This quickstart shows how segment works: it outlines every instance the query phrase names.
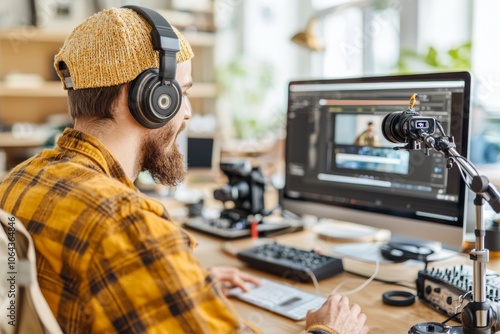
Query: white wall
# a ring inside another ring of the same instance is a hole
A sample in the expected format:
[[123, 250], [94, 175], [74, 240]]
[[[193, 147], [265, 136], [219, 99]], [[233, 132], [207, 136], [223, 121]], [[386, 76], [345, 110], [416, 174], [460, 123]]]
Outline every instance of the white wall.
[[[444, 51], [471, 40], [471, 0], [418, 0], [418, 51], [425, 51], [429, 46], [433, 46], [439, 51]], [[403, 0], [407, 2], [413, 0]]]
[[29, 6], [27, 1], [0, 1], [0, 27], [10, 27], [14, 26], [27, 25], [31, 24], [31, 14]]
[[500, 21], [498, 17], [500, 10], [500, 1], [494, 0], [473, 1], [473, 16], [472, 37], [473, 41], [472, 60], [472, 68], [475, 75], [477, 85], [475, 89], [477, 101], [491, 111], [500, 111], [500, 46], [498, 32], [500, 29]]
[[308, 52], [290, 41], [291, 37], [297, 32], [303, 29], [310, 12], [308, 2], [300, 0], [217, 0], [216, 5], [218, 21], [218, 27], [216, 57], [216, 67], [222, 68], [242, 54], [249, 70], [259, 70], [258, 66], [263, 62], [271, 65], [273, 69], [273, 87], [265, 93], [263, 104], [256, 108], [252, 106], [246, 106], [240, 101], [231, 101], [231, 97], [223, 96], [218, 103], [218, 111], [223, 135], [228, 138], [235, 134], [231, 130], [232, 115], [236, 113], [244, 113], [249, 117], [265, 123], [266, 121], [273, 122], [279, 113], [285, 113], [287, 104], [287, 89], [289, 80], [310, 77], [310, 65]]

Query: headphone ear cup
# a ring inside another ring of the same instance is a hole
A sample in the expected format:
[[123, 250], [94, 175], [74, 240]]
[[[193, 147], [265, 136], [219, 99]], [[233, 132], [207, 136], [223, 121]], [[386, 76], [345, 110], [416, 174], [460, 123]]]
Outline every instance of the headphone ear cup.
[[163, 85], [158, 74], [158, 69], [148, 69], [140, 74], [131, 84], [128, 99], [129, 108], [134, 118], [142, 125], [151, 129], [163, 127], [168, 121], [174, 117], [179, 110], [182, 102], [182, 92], [180, 87], [176, 80], [171, 80], [169, 85]]
[[426, 262], [428, 256], [432, 255], [434, 252], [431, 248], [423, 246], [419, 246], [410, 244], [406, 244], [392, 243], [390, 242], [379, 247], [379, 248], [383, 257], [389, 260], [396, 262], [403, 262], [409, 260], [417, 260]]
[[381, 251], [382, 256], [388, 260], [396, 262], [404, 262], [409, 259], [407, 258], [402, 250], [395, 248], [389, 244], [384, 244], [379, 247], [380, 253]]

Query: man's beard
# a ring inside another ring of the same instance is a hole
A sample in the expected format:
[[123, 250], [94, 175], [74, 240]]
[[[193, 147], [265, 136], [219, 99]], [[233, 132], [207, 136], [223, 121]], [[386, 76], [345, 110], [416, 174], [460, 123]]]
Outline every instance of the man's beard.
[[[183, 156], [178, 149], [177, 143], [173, 143], [170, 149], [166, 150], [166, 144], [175, 139], [177, 133], [173, 132], [172, 127], [168, 124], [162, 128], [150, 132], [144, 138], [142, 144], [142, 148], [141, 171], [148, 171], [155, 181], [166, 186], [175, 186], [184, 180], [186, 172]], [[183, 126], [181, 130], [185, 127]]]

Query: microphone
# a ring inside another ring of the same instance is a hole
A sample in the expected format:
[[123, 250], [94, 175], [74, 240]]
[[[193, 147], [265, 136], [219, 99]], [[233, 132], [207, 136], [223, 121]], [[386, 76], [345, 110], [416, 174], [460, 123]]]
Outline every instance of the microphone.
[[418, 113], [410, 109], [403, 111], [390, 113], [385, 116], [382, 122], [382, 135], [389, 141], [395, 143], [407, 143], [411, 140], [421, 140], [422, 135], [420, 134], [424, 133], [431, 135], [435, 132], [436, 122], [435, 118], [422, 116]]
[[[419, 144], [423, 139], [423, 135], [431, 136], [435, 132], [436, 124], [435, 118], [422, 116], [417, 112], [413, 110], [417, 94], [413, 94], [410, 100], [409, 107], [407, 110], [403, 111], [390, 113], [386, 115], [382, 121], [382, 125], [381, 128], [383, 136], [389, 141], [393, 143], [405, 143], [405, 144], [418, 142]], [[414, 145], [413, 149], [419, 149], [419, 145]]]

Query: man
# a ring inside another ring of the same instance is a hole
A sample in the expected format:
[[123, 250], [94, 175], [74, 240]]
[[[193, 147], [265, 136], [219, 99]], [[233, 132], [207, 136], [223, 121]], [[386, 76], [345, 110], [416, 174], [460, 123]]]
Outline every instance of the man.
[[[245, 289], [245, 282], [258, 283], [257, 278], [232, 268], [214, 268], [207, 272], [194, 258], [192, 250], [196, 243], [192, 237], [173, 223], [162, 205], [138, 192], [133, 183], [139, 172], [146, 170], [161, 183], [171, 186], [178, 184], [184, 177], [183, 159], [176, 144], [176, 138], [192, 114], [186, 95], [192, 84], [191, 71], [192, 49], [182, 35], [176, 31], [181, 49], [174, 58], [175, 78], [183, 96], [180, 107], [165, 124], [148, 126], [144, 120], [139, 121], [133, 95], [138, 78], [151, 68], [163, 67], [158, 54], [153, 49], [150, 33], [153, 28], [137, 11], [123, 8], [102, 11], [86, 20], [72, 32], [55, 58], [55, 67], [68, 92], [69, 111], [74, 121], [74, 129], [67, 129], [60, 138], [55, 149], [45, 150], [13, 169], [0, 185], [0, 208], [14, 215], [25, 224], [33, 238], [37, 252], [38, 279], [43, 293], [63, 330], [68, 333], [258, 333], [257, 329], [241, 320], [221, 289], [221, 282]], [[357, 305], [349, 306], [348, 299], [337, 295], [330, 297], [322, 308], [308, 314], [306, 323], [312, 333], [367, 333], [366, 318]], [[156, 102], [166, 109], [176, 102], [161, 94]]]
[[355, 140], [354, 145], [362, 146], [377, 147], [381, 146], [381, 144], [379, 136], [375, 133], [373, 121], [372, 123], [371, 121], [367, 123], [367, 127], [365, 131], [358, 135]]

